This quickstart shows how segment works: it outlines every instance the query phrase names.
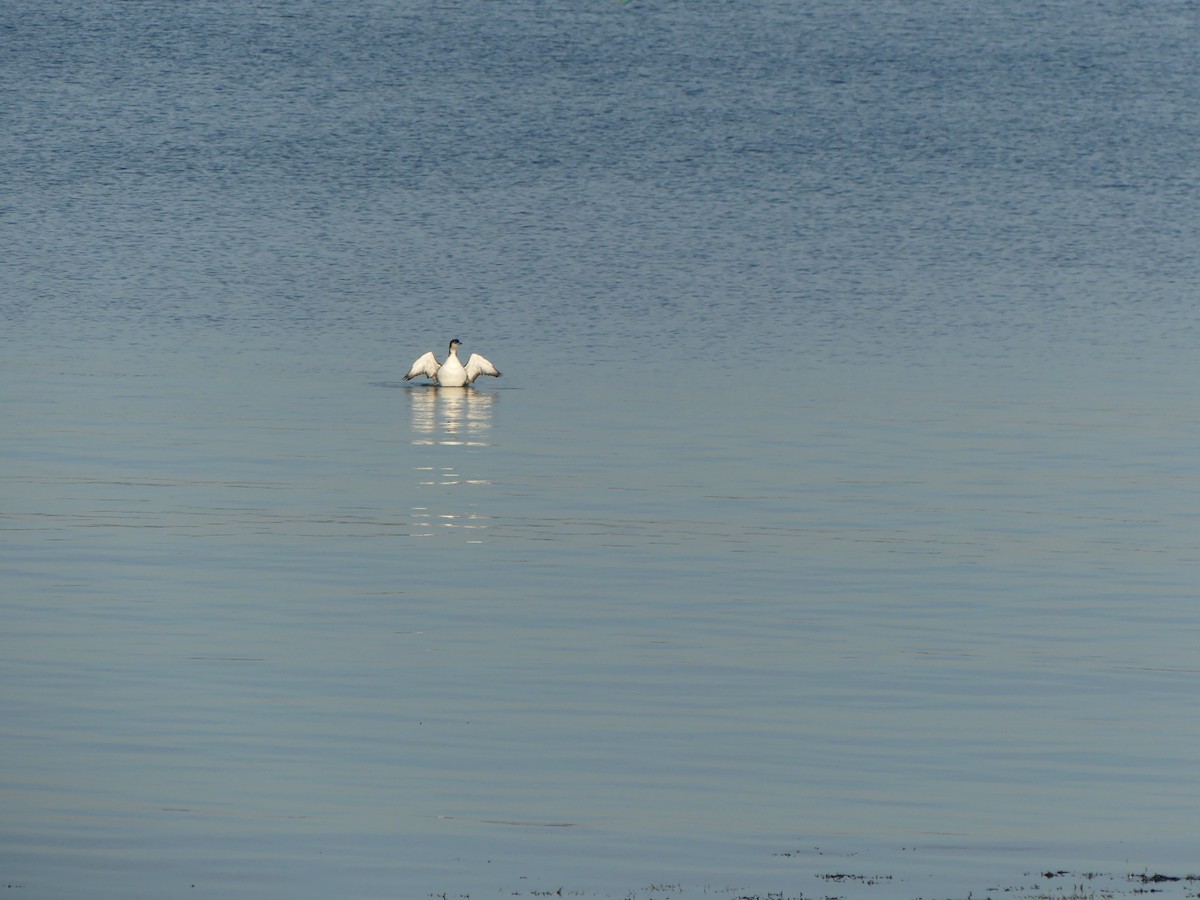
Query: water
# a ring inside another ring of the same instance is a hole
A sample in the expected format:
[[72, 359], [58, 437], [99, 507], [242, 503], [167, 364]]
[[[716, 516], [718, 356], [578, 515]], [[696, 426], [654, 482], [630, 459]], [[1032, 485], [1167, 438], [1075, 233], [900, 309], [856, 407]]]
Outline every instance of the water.
[[[835, 3], [281, 4], [12, 3], [0, 13], [5, 84], [2, 319], [0, 881], [27, 896], [532, 896], [915, 896], [1125, 894], [1148, 887], [1126, 876], [1198, 872], [1197, 445], [1195, 268], [1197, 5]], [[457, 336], [506, 373], [465, 393], [402, 383], [411, 360]], [[1171, 897], [1194, 894], [1195, 881], [1151, 882]]]

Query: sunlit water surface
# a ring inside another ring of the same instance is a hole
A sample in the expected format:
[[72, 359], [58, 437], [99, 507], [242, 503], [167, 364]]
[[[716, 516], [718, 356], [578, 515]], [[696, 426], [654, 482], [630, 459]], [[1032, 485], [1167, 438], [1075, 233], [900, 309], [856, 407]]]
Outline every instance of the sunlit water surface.
[[[1195, 5], [885, 3], [857, 12], [835, 3], [296, 4], [150, 3], [17, 3], [2, 14], [4, 80], [15, 87], [0, 150], [16, 173], [3, 205], [0, 480], [0, 881], [24, 897], [637, 896], [945, 896], [1015, 891], [1031, 896], [1146, 889], [1127, 875], [1200, 872], [1197, 403]], [[412, 359], [454, 337], [505, 372], [465, 391], [400, 380]], [[1151, 882], [1172, 897], [1195, 894], [1196, 881]]]

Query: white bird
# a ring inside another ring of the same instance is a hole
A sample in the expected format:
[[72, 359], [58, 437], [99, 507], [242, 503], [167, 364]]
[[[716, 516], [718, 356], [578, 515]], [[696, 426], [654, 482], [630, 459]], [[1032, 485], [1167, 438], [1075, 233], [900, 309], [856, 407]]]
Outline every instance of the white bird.
[[448, 356], [445, 363], [440, 363], [432, 351], [428, 352], [415, 361], [404, 380], [407, 381], [419, 375], [436, 380], [439, 385], [447, 387], [459, 387], [471, 384], [481, 374], [499, 377], [501, 374], [491, 362], [479, 354], [472, 354], [465, 367], [458, 358], [456, 349], [462, 345], [457, 339], [452, 339], [449, 345]]

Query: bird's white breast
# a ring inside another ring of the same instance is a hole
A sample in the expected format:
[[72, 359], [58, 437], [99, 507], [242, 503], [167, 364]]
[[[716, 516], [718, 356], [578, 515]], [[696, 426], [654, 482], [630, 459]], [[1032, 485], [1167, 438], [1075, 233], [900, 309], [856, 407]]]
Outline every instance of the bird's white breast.
[[439, 384], [448, 387], [461, 387], [467, 383], [467, 372], [455, 353], [452, 353], [438, 371], [437, 378]]

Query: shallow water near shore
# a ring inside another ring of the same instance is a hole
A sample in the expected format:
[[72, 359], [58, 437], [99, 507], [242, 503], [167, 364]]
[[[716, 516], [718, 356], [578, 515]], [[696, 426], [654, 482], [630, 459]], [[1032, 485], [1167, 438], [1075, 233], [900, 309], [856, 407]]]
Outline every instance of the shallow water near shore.
[[[835, 4], [633, 3], [293, 6], [19, 4], [3, 71], [22, 90], [0, 147], [25, 176], [2, 214], [9, 250], [0, 297], [0, 611], [0, 881], [27, 897], [771, 896], [775, 897], [1118, 896], [1149, 890], [1194, 897], [1200, 847], [1197, 466], [1200, 414], [1193, 252], [1197, 75], [1182, 3], [1147, 10], [1026, 4], [1027, 21], [969, 3], [956, 17], [925, 2], [849, 17]], [[457, 337], [505, 373], [464, 390], [401, 381], [413, 359]]]

